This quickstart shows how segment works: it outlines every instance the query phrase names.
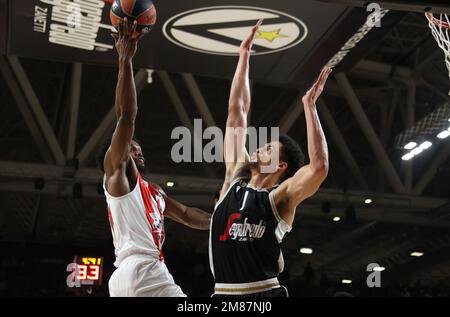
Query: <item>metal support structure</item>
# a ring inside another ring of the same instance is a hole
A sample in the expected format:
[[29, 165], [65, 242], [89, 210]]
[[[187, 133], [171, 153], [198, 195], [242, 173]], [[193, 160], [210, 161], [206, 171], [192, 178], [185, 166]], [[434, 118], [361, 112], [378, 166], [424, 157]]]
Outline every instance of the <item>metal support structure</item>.
[[437, 48], [434, 52], [429, 55], [415, 67], [416, 71], [420, 72], [430, 63], [437, 58], [442, 56], [442, 50], [439, 48]]
[[288, 133], [294, 124], [304, 111], [303, 104], [301, 100], [302, 96], [298, 95], [294, 100], [288, 109], [280, 120], [278, 125], [280, 128], [280, 133], [284, 134]]
[[79, 163], [79, 166], [85, 166], [98, 148], [103, 140], [109, 135], [111, 134], [113, 129], [116, 118], [115, 108], [112, 108], [108, 113], [83, 147], [77, 155], [77, 159]]
[[193, 133], [194, 129], [191, 117], [188, 114], [183, 104], [169, 75], [166, 71], [162, 71], [157, 73], [158, 74], [167, 92], [176, 113], [182, 124], [188, 128]]
[[[383, 104], [379, 106], [380, 108], [380, 115], [379, 130], [380, 140], [384, 148], [386, 148], [387, 140], [387, 133], [385, 125], [387, 121], [388, 113], [386, 105]], [[378, 163], [377, 170], [378, 181], [378, 185], [377, 187], [380, 192], [384, 192], [384, 181], [385, 179], [383, 171], [383, 167], [379, 164]]]
[[[395, 117], [396, 111], [397, 113], [398, 105], [399, 93], [397, 89], [392, 89], [392, 97], [391, 101], [389, 105], [383, 103], [382, 108], [382, 120], [380, 120], [380, 137], [383, 147], [386, 148], [390, 137]], [[379, 191], [384, 193], [385, 189], [385, 177], [382, 171], [382, 167], [380, 164], [379, 169]]]
[[36, 239], [37, 229], [38, 224], [39, 220], [39, 217], [41, 213], [42, 205], [41, 201], [42, 199], [46, 200], [48, 198], [42, 198], [42, 195], [39, 195], [37, 199], [37, 200], [34, 213], [33, 212], [33, 216], [31, 226], [29, 234], [32, 240], [32, 241]]
[[395, 117], [396, 111], [398, 107], [399, 92], [395, 89], [393, 91], [393, 95], [390, 106], [388, 114], [385, 132], [386, 132], [384, 136], [385, 140], [382, 140], [384, 144], [387, 144], [389, 136], [391, 135], [391, 132]]
[[209, 107], [206, 102], [202, 93], [193, 75], [191, 74], [182, 74], [182, 77], [189, 91], [202, 118], [206, 123], [208, 127], [213, 127], [217, 126], [216, 122], [214, 119]]
[[422, 194], [425, 189], [432, 180], [438, 171], [439, 167], [443, 164], [450, 155], [450, 142], [447, 143], [440, 153], [437, 154], [420, 179], [416, 184], [413, 191], [414, 194], [418, 195]]
[[391, 79], [402, 80], [409, 80], [413, 77], [413, 72], [410, 68], [395, 66], [379, 62], [367, 60], [362, 60], [353, 67], [351, 71], [353, 75], [362, 77], [374, 80], [385, 82]]
[[5, 60], [3, 56], [0, 56], [0, 71], [3, 75], [14, 99], [16, 104], [19, 109], [31, 135], [44, 161], [49, 164], [53, 164], [55, 161], [51, 155], [50, 155], [48, 147], [44, 139], [37, 123], [32, 114], [22, 93], [20, 88], [17, 83], [7, 61]]
[[321, 118], [330, 132], [330, 136], [334, 141], [349, 169], [354, 176], [359, 186], [364, 190], [368, 190], [369, 187], [359, 167], [350, 150], [333, 117], [328, 109], [328, 106], [325, 102], [323, 98], [319, 98], [318, 103], [318, 111]]
[[[169, 97], [176, 113], [182, 124], [189, 129], [193, 138], [193, 144], [202, 144], [202, 135], [198, 135], [194, 129], [193, 123], [193, 119], [189, 116], [177, 91], [175, 86], [172, 81], [169, 75], [166, 71], [159, 71], [158, 74]], [[209, 176], [214, 177], [215, 173], [209, 165], [204, 164], [205, 170]], [[194, 147], [194, 153], [196, 150]]]
[[59, 144], [55, 134], [41, 105], [23, 68], [19, 60], [16, 56], [9, 56], [7, 58], [22, 90], [29, 105], [37, 121], [45, 139], [48, 144], [57, 164], [60, 165], [65, 165], [65, 157], [60, 145]]
[[53, 117], [52, 123], [52, 127], [56, 134], [58, 140], [62, 145], [62, 143], [67, 132], [69, 113], [71, 109], [67, 106], [67, 102], [69, 93], [68, 93], [70, 86], [71, 82], [70, 81], [72, 73], [71, 70], [72, 69], [71, 64], [65, 64], [64, 68], [63, 77], [61, 81], [61, 85], [56, 99], [56, 108]]
[[[406, 107], [406, 115], [405, 119], [406, 123], [405, 130], [410, 128], [414, 125], [415, 117], [416, 92], [416, 84], [412, 80], [408, 86], [407, 94]], [[411, 160], [404, 163], [405, 165], [405, 170], [404, 181], [407, 192], [411, 193], [413, 185], [413, 161]]]
[[76, 140], [77, 132], [77, 127], [79, 110], [80, 100], [81, 87], [82, 73], [82, 63], [74, 63], [72, 66], [72, 70], [70, 88], [69, 103], [70, 113], [69, 128], [68, 133], [67, 156], [69, 160], [73, 159], [75, 155]]
[[[77, 156], [78, 161], [80, 166], [86, 166], [89, 159], [93, 156], [95, 152], [107, 136], [111, 134], [115, 124], [116, 120], [116, 115], [114, 105], [112, 108], [104, 118], [90, 138], [85, 144], [80, 151]], [[147, 74], [145, 70], [139, 70], [135, 76], [135, 83], [138, 96], [142, 91], [144, 89], [147, 78]]]
[[418, 83], [421, 85], [426, 87], [431, 90], [439, 96], [444, 100], [446, 101], [450, 101], [450, 99], [449, 95], [441, 91], [436, 87], [427, 81], [426, 81], [423, 77], [419, 79]]
[[396, 193], [404, 193], [405, 189], [394, 167], [380, 141], [362, 106], [351, 85], [347, 77], [344, 73], [334, 75], [352, 111], [356, 118], [358, 123], [366, 137], [375, 155], [380, 162], [389, 181]]
[[[73, 178], [66, 176], [66, 167], [38, 164], [0, 161], [0, 191], [14, 191], [37, 192], [56, 194], [58, 187], [53, 185], [59, 185], [63, 183], [79, 183], [92, 189], [83, 191], [84, 197], [100, 197], [97, 191], [97, 185], [102, 182], [103, 175], [98, 169], [90, 168], [81, 168], [77, 170]], [[422, 212], [426, 209], [438, 208], [449, 203], [449, 199], [423, 197], [419, 196], [379, 193], [360, 191], [345, 191], [341, 189], [321, 188], [313, 197], [307, 200], [306, 204], [329, 201], [333, 204], [346, 206], [351, 203], [356, 207], [367, 207], [364, 203], [364, 198], [371, 197], [374, 203], [370, 206], [397, 208], [403, 208], [410, 212], [418, 211]], [[162, 174], [152, 174], [143, 176], [159, 184], [164, 184], [168, 181], [174, 182], [176, 187], [164, 189], [169, 193], [174, 193], [196, 197], [201, 201], [206, 201], [211, 204], [215, 192], [223, 184], [223, 179]], [[41, 191], [34, 189], [34, 180], [39, 177], [45, 178], [45, 188]], [[68, 186], [67, 194], [71, 195], [71, 186]]]

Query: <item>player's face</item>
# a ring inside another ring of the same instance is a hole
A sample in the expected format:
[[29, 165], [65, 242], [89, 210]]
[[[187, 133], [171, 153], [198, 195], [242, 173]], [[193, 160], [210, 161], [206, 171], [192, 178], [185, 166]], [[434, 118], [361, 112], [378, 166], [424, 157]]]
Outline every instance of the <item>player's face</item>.
[[145, 170], [145, 159], [142, 153], [142, 149], [138, 143], [134, 141], [132, 141], [130, 145], [130, 154], [136, 165], [140, 173], [143, 173]]
[[262, 147], [257, 149], [251, 156], [251, 161], [256, 163], [261, 166], [274, 166], [272, 173], [277, 171], [276, 170], [279, 164], [279, 160], [281, 147], [281, 142], [271, 142], [266, 144]]

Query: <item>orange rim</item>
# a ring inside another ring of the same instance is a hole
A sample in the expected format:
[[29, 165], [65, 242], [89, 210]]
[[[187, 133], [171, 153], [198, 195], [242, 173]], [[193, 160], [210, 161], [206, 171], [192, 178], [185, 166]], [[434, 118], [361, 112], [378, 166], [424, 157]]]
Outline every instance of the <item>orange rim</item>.
[[434, 17], [433, 13], [429, 12], [425, 13], [426, 16], [429, 21], [434, 24], [445, 29], [450, 29], [450, 24], [445, 21], [443, 21], [435, 17]]

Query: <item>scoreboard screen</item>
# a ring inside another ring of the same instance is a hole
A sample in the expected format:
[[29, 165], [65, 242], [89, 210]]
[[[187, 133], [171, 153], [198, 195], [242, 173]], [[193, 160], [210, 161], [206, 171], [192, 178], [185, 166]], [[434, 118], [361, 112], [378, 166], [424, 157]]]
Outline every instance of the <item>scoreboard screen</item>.
[[102, 282], [102, 277], [103, 257], [95, 257], [75, 256], [74, 260], [73, 273], [73, 279], [79, 282], [81, 286], [100, 286]]

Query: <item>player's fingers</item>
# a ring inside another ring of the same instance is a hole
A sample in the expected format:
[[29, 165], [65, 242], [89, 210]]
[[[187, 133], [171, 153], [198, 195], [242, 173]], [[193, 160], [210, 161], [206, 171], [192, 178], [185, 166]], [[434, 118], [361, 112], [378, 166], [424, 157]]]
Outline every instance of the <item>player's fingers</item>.
[[118, 31], [119, 37], [120, 39], [123, 35], [123, 19], [121, 19], [118, 26]]
[[129, 29], [130, 31], [129, 26], [128, 19], [126, 16], [124, 19], [123, 25], [123, 29], [124, 35], [129, 36]]
[[113, 38], [115, 42], [117, 42], [119, 38], [119, 35], [116, 33], [111, 33], [111, 37]]
[[254, 38], [261, 25], [263, 20], [261, 18], [257, 23], [252, 29], [252, 31], [250, 37], [251, 39], [255, 39]]
[[136, 20], [135, 19], [131, 27], [131, 34], [134, 34], [135, 30], [136, 32], [137, 26], [138, 25]]
[[323, 69], [322, 69], [318, 79], [317, 82], [318, 84], [322, 83], [326, 75], [327, 71], [327, 69], [325, 68]]
[[325, 83], [326, 79], [328, 75], [328, 69], [324, 68], [321, 72], [318, 78], [314, 84], [313, 86], [315, 89], [315, 93], [316, 93], [318, 89], [323, 89], [323, 87]]
[[327, 68], [322, 71], [323, 74], [321, 74], [320, 83], [319, 82], [321, 89], [322, 87], [322, 90], [325, 85], [328, 78], [332, 71], [330, 68]]

